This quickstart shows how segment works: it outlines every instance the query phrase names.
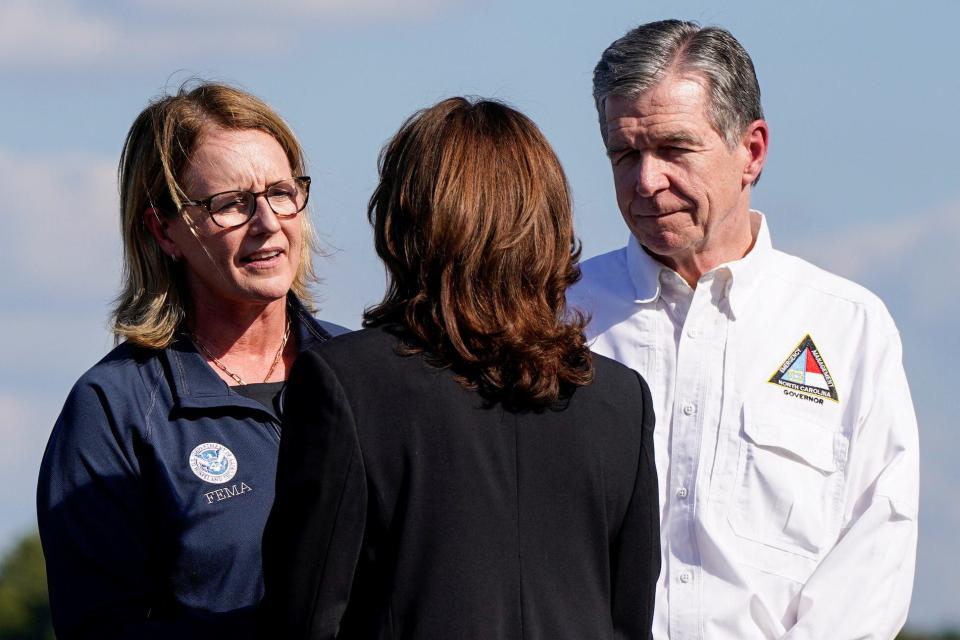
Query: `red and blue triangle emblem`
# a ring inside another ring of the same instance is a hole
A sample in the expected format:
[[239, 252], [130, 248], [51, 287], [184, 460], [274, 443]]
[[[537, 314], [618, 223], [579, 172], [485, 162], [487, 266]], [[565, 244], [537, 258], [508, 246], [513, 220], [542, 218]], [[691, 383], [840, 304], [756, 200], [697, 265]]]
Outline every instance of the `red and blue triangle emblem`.
[[779, 385], [800, 393], [815, 397], [839, 401], [837, 391], [832, 377], [818, 349], [809, 334], [801, 341], [773, 374], [768, 382]]

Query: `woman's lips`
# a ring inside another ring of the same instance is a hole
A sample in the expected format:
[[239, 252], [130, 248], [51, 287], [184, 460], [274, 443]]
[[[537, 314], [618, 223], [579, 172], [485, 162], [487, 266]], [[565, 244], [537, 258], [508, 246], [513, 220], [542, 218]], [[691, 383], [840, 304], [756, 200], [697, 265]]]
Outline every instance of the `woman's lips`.
[[256, 251], [241, 258], [241, 263], [247, 266], [258, 268], [269, 268], [279, 263], [281, 257], [284, 253], [282, 249], [274, 248], [269, 248]]

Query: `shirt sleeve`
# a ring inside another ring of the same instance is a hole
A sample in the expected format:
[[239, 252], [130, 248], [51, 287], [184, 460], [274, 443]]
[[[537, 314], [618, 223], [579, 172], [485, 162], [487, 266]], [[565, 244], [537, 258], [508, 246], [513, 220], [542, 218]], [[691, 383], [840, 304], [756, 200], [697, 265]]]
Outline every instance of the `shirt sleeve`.
[[643, 409], [641, 445], [636, 478], [630, 504], [615, 545], [615, 563], [613, 569], [612, 612], [615, 638], [635, 640], [651, 638], [655, 592], [661, 565], [658, 486], [653, 450], [654, 415], [650, 391], [645, 381], [637, 374], [642, 389]]
[[159, 602], [155, 553], [151, 554], [151, 532], [132, 427], [113, 414], [108, 393], [95, 383], [80, 381], [71, 392], [53, 430], [41, 464], [37, 495], [38, 523], [46, 562], [51, 612], [57, 637], [66, 640], [85, 638], [107, 639], [200, 638], [200, 628], [193, 620], [160, 621], [149, 618]]
[[291, 373], [285, 398], [284, 419], [279, 455], [275, 502], [266, 526], [263, 549], [265, 588], [261, 633], [262, 637], [305, 638], [316, 640], [335, 637], [348, 603], [364, 534], [367, 504], [366, 480], [353, 414], [339, 381], [321, 357], [313, 352], [306, 352], [297, 361]]
[[895, 332], [885, 340], [877, 359], [870, 363], [871, 402], [864, 407], [852, 439], [846, 472], [845, 523], [839, 540], [805, 584], [800, 595], [797, 624], [781, 637], [785, 640], [813, 640], [825, 638], [857, 638], [887, 640], [894, 638], [906, 619], [912, 591], [916, 555], [919, 478], [919, 449], [916, 419], [901, 359], [900, 338]]

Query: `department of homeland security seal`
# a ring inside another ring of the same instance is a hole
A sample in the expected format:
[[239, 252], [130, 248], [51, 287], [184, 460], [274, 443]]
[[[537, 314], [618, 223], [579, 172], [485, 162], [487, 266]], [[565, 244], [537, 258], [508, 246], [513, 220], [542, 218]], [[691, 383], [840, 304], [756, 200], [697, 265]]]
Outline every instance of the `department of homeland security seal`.
[[225, 445], [211, 442], [202, 444], [193, 449], [189, 457], [189, 462], [191, 469], [196, 476], [209, 483], [222, 484], [231, 480], [237, 472], [238, 464], [234, 455]]

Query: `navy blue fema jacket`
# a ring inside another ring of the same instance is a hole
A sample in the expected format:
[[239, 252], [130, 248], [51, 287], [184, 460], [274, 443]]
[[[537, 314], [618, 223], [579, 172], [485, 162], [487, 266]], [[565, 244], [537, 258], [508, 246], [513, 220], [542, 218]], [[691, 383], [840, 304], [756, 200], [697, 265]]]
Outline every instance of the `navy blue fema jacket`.
[[[188, 339], [181, 338], [164, 350], [143, 349], [124, 342], [80, 378], [69, 395], [51, 435], [41, 466], [37, 500], [40, 531], [47, 567], [51, 607], [57, 638], [121, 638], [185, 640], [215, 636], [237, 640], [254, 636], [254, 609], [262, 597], [261, 536], [273, 500], [280, 427], [278, 417], [258, 402], [235, 393], [210, 369]], [[291, 295], [291, 323], [301, 352], [327, 339], [340, 328], [314, 320]]]

